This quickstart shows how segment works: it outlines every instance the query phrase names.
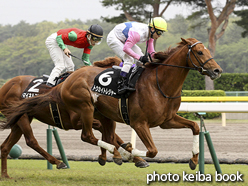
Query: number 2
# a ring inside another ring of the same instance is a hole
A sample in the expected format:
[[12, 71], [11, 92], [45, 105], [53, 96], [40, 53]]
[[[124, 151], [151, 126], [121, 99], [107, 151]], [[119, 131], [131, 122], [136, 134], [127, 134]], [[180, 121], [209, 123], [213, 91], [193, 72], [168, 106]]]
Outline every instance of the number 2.
[[41, 84], [43, 84], [41, 83], [45, 80], [41, 79], [37, 79], [32, 82], [35, 83], [28, 91], [29, 92], [34, 92], [38, 93], [39, 91], [38, 87], [37, 89], [36, 87], [37, 87]]

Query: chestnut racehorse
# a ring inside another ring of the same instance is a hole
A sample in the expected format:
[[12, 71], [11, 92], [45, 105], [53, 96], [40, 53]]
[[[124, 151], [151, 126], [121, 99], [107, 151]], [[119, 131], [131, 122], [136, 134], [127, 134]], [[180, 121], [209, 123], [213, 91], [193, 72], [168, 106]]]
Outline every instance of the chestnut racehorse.
[[[38, 112], [32, 115], [28, 115], [26, 114], [22, 117], [19, 120], [12, 128], [11, 126], [11, 131], [9, 135], [5, 141], [1, 146], [1, 176], [4, 177], [9, 178], [7, 171], [7, 157], [13, 145], [19, 141], [20, 137], [24, 134], [25, 139], [28, 146], [29, 146], [39, 153], [51, 163], [56, 164], [58, 169], [66, 168], [66, 165], [55, 158], [49, 154], [43, 149], [39, 145], [34, 136], [30, 124], [33, 118], [35, 118], [44, 123], [48, 124], [52, 126], [56, 126], [56, 125], [51, 115], [50, 109], [48, 104]], [[21, 100], [21, 96], [23, 92], [29, 84], [35, 77], [33, 76], [18, 76], [13, 78], [3, 85], [3, 86], [0, 90], [0, 109], [3, 114], [7, 114], [5, 111], [7, 108]], [[114, 140], [118, 145], [124, 144], [124, 145], [125, 149], [131, 148], [130, 144], [125, 144], [124, 143], [119, 136], [115, 134], [114, 138], [110, 140], [110, 138], [104, 134], [108, 134], [103, 129], [112, 130], [113, 133], [115, 129], [115, 122], [109, 119], [104, 117], [99, 113], [95, 111], [95, 118], [99, 119], [93, 121], [93, 128], [100, 131], [103, 135], [102, 137], [103, 141], [109, 141]], [[64, 104], [60, 101], [58, 101], [58, 106], [60, 113], [64, 129], [73, 129], [78, 130], [82, 129], [82, 125], [78, 115], [74, 112], [72, 110], [68, 110]], [[101, 61], [93, 63], [94, 65], [98, 65], [105, 68], [110, 67], [113, 65], [118, 65], [122, 61], [116, 57], [106, 59], [103, 64]], [[142, 159], [138, 157], [134, 157], [127, 152], [123, 151], [126, 155], [125, 159], [126, 158], [134, 162], [137, 167], [146, 167], [150, 165]], [[106, 149], [101, 149], [102, 153], [99, 157], [99, 163], [103, 166], [106, 162]], [[51, 88], [43, 85], [43, 89], [40, 89], [39, 93], [49, 92]], [[118, 153], [114, 158], [117, 157], [113, 160], [118, 164], [122, 164], [121, 163], [120, 157]], [[111, 126], [114, 128], [103, 128], [99, 120], [104, 123], [107, 122], [109, 126]], [[62, 84], [58, 84], [54, 89], [58, 89], [54, 92], [58, 92]], [[118, 150], [123, 150], [121, 146]], [[36, 99], [32, 100], [35, 101]]]
[[[199, 127], [197, 123], [181, 117], [176, 114], [179, 108], [181, 101], [181, 92], [184, 81], [190, 69], [198, 70], [203, 75], [207, 75], [213, 80], [221, 76], [222, 70], [212, 57], [208, 49], [199, 41], [193, 38], [183, 39], [175, 48], [170, 48], [164, 52], [159, 52], [154, 55], [155, 62], [145, 65], [145, 69], [141, 75], [135, 87], [136, 91], [130, 94], [128, 101], [128, 109], [130, 124], [146, 147], [148, 151], [141, 151], [130, 148], [129, 150], [134, 156], [155, 157], [158, 151], [153, 141], [149, 128], [160, 126], [162, 129], [181, 128], [191, 128], [193, 135], [193, 156], [190, 160], [189, 164], [191, 169], [195, 169], [198, 163], [199, 145]], [[111, 145], [115, 141], [104, 142], [96, 138], [92, 131], [92, 125], [94, 118], [94, 110], [111, 120], [123, 123], [119, 108], [118, 99], [104, 95], [91, 91], [96, 75], [104, 70], [98, 67], [86, 67], [77, 70], [67, 78], [63, 84], [59, 88], [51, 90], [48, 94], [35, 97], [41, 101], [37, 104], [33, 104], [31, 100], [36, 98], [27, 99], [15, 107], [10, 108], [10, 113], [7, 123], [2, 127], [11, 127], [15, 126], [17, 121], [25, 114], [31, 116], [39, 110], [43, 109], [44, 105], [51, 101], [51, 97], [58, 102], [63, 102], [68, 110], [75, 112], [78, 116], [82, 124], [82, 140], [92, 144], [97, 145], [107, 150], [112, 153], [116, 151], [116, 146]], [[101, 125], [109, 130], [104, 130], [112, 141], [114, 138], [114, 132], [111, 125], [106, 122]], [[23, 132], [25, 133], [25, 128], [22, 128]]]

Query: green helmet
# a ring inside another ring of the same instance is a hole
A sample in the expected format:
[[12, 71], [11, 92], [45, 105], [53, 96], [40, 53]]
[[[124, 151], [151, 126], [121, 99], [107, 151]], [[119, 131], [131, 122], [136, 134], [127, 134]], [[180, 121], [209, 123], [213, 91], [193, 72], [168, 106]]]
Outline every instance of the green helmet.
[[152, 18], [148, 26], [150, 27], [154, 27], [155, 29], [163, 31], [167, 31], [167, 23], [163, 18], [159, 17], [155, 17], [153, 18]]

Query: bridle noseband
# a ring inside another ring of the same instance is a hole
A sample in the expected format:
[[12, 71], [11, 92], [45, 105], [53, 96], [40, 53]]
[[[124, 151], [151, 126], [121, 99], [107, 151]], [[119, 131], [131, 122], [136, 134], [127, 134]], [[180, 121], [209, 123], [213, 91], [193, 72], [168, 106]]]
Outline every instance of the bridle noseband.
[[[188, 45], [188, 49], [189, 49], [187, 54], [186, 61], [186, 62], [188, 66], [180, 66], [167, 64], [152, 62], [152, 59], [150, 55], [149, 56], [151, 62], [148, 62], [148, 63], [156, 65], [170, 66], [172, 67], [183, 68], [192, 70], [196, 70], [202, 74], [205, 72], [208, 74], [209, 74], [208, 70], [204, 69], [204, 65], [208, 62], [214, 58], [210, 58], [203, 63], [200, 62], [200, 61], [192, 50], [193, 47], [200, 43], [203, 43], [200, 41], [197, 42], [191, 45]], [[159, 84], [158, 77], [158, 67], [156, 67], [156, 77], [157, 85], [159, 90], [163, 96], [163, 97], [171, 99], [175, 99], [181, 97], [181, 95], [174, 97], [170, 97], [165, 95], [161, 89]], [[192, 53], [196, 59], [200, 66], [200, 67], [194, 64], [191, 58], [190, 53]], [[188, 58], [191, 62], [191, 63], [194, 67], [195, 68], [189, 67], [188, 62]], [[201, 71], [198, 70], [201, 69]]]

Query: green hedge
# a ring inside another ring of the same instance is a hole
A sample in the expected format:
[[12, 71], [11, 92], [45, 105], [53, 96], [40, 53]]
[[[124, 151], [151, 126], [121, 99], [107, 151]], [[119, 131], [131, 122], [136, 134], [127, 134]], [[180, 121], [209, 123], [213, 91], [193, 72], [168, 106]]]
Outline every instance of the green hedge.
[[205, 90], [205, 76], [201, 75], [198, 71], [192, 70], [190, 70], [187, 76], [183, 85], [183, 90]]
[[[221, 90], [191, 90], [193, 91], [189, 90], [183, 90], [182, 96], [187, 96], [191, 97], [196, 96], [225, 96], [225, 91]], [[179, 113], [177, 114], [185, 118], [193, 120], [195, 120], [198, 118], [193, 114], [195, 113]], [[206, 113], [206, 115], [204, 115], [204, 118], [209, 119], [215, 118], [220, 116], [222, 114], [220, 113]]]
[[223, 73], [221, 77], [214, 81], [214, 83], [215, 89], [227, 91], [247, 91], [248, 89], [248, 74], [244, 73]]
[[[216, 79], [214, 82], [214, 84], [215, 90], [234, 91], [248, 91], [248, 74], [246, 73], [223, 73], [220, 78]], [[196, 71], [191, 70], [188, 75], [183, 85], [183, 90], [204, 90], [205, 88], [205, 80], [204, 76], [200, 74]]]

